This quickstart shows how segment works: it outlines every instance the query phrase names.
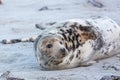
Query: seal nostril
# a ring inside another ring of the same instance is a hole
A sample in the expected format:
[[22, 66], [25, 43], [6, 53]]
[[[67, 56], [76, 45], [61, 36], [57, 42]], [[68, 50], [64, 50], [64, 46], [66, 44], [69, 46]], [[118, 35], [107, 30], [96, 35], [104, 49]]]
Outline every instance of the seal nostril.
[[64, 53], [65, 53], [65, 48], [61, 48], [60, 51]]

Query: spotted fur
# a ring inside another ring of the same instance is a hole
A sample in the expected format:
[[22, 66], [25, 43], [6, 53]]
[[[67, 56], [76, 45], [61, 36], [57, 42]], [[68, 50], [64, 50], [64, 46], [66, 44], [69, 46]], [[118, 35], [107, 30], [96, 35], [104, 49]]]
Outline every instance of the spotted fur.
[[[88, 66], [96, 62], [96, 60], [112, 56], [119, 53], [120, 52], [119, 47], [120, 49], [120, 27], [112, 20], [106, 17], [96, 17], [98, 18], [84, 19], [74, 19], [70, 20], [55, 24], [49, 28], [43, 31], [41, 35], [36, 39], [34, 47], [35, 51], [35, 54], [38, 61], [41, 66], [46, 69], [61, 69], [72, 68], [80, 66]], [[50, 47], [51, 44], [53, 46], [51, 47]], [[49, 45], [49, 47], [47, 47], [48, 45]], [[61, 43], [62, 41], [62, 45]]]

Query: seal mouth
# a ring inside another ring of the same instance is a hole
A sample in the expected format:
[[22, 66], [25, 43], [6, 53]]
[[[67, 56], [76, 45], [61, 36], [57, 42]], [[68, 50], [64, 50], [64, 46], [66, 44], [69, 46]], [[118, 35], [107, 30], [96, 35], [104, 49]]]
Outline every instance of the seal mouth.
[[63, 60], [54, 60], [53, 63], [55, 65], [57, 65], [63, 62]]
[[51, 57], [53, 58], [49, 59], [49, 62], [54, 65], [57, 65], [63, 62], [63, 58], [61, 59], [56, 58], [58, 57]]

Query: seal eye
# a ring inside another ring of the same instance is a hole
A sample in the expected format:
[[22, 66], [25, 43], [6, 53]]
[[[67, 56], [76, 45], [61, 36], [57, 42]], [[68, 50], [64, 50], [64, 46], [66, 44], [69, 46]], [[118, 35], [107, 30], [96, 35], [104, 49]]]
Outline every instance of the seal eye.
[[62, 44], [64, 43], [60, 41], [60, 44]]
[[51, 48], [52, 46], [52, 44], [50, 44], [46, 45], [47, 48]]

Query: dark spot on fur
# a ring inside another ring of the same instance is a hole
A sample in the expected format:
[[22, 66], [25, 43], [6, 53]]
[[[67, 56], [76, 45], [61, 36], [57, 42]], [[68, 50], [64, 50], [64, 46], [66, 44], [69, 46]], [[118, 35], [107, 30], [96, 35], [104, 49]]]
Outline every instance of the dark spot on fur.
[[79, 34], [76, 34], [76, 39], [77, 41], [80, 36]]
[[60, 31], [64, 32], [63, 28], [62, 30], [61, 28]]
[[72, 46], [70, 46], [69, 49], [70, 52], [72, 50]]
[[81, 35], [77, 34], [76, 34], [76, 38], [78, 41], [78, 37]]
[[80, 35], [76, 36], [76, 39], [77, 43], [76, 48], [78, 48], [80, 44], [79, 40], [78, 42], [78, 36]]
[[81, 53], [81, 51], [79, 49], [77, 52], [76, 58], [78, 58]]
[[54, 65], [58, 65], [59, 64], [63, 62], [61, 61], [54, 61]]
[[90, 31], [92, 26], [81, 26], [78, 28], [82, 31], [90, 32], [88, 31]]
[[79, 25], [79, 30], [81, 30], [81, 25]]
[[65, 22], [63, 25], [63, 27], [68, 27], [66, 25], [70, 22]]
[[80, 49], [79, 51], [78, 49], [76, 56], [77, 59], [81, 53]]
[[78, 44], [78, 48], [80, 46], [84, 46], [82, 45], [86, 43], [85, 42], [81, 42], [81, 40], [79, 40]]
[[87, 25], [91, 25], [91, 23], [87, 21], [86, 22]]
[[78, 43], [77, 42], [76, 48], [78, 48], [80, 44]]
[[77, 27], [77, 22], [75, 22], [69, 26], [71, 27], [72, 28], [73, 28]]
[[67, 40], [67, 38], [65, 34], [63, 32], [62, 34], [65, 40]]
[[76, 58], [79, 56], [77, 53]]
[[65, 43], [66, 49], [68, 49], [68, 47], [67, 43]]
[[72, 39], [74, 42], [75, 38], [75, 37], [76, 36], [72, 35]]
[[78, 36], [75, 32], [74, 35], [76, 41], [78, 37]]
[[71, 62], [74, 57], [74, 54], [72, 54], [69, 59]]
[[108, 52], [107, 50], [104, 54], [109, 56], [108, 53]]
[[70, 25], [71, 28], [75, 28], [75, 25]]
[[78, 50], [78, 54], [81, 54], [81, 52], [82, 51]]
[[94, 50], [100, 50], [104, 44], [103, 39], [102, 38], [98, 38], [96, 44], [94, 48]]
[[104, 53], [104, 50], [102, 50], [101, 53]]
[[80, 29], [78, 28], [80, 27], [76, 26], [77, 29]]
[[61, 39], [64, 41], [64, 38]]
[[44, 65], [48, 65], [48, 62], [45, 62]]
[[68, 37], [68, 40], [69, 42], [72, 41], [70, 37]]
[[74, 26], [77, 26], [77, 22], [74, 22]]
[[74, 52], [75, 48], [74, 39], [72, 42], [73, 47], [72, 45], [73, 50]]
[[67, 60], [67, 64], [70, 64], [69, 60], [68, 62]]
[[42, 64], [38, 64], [42, 67], [40, 68], [44, 68]]
[[68, 35], [72, 35], [72, 29], [70, 29], [66, 31], [70, 34]]

